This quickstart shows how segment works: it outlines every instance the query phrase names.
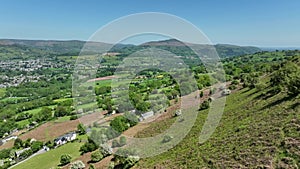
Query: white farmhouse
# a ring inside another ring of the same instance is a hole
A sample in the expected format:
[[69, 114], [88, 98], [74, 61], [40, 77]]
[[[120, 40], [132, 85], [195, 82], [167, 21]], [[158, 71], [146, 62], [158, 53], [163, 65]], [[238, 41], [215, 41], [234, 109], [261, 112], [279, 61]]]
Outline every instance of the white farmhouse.
[[75, 132], [70, 132], [72, 133], [68, 133], [55, 139], [54, 141], [56, 145], [62, 145], [67, 143], [68, 142], [72, 141], [76, 139], [77, 135]]

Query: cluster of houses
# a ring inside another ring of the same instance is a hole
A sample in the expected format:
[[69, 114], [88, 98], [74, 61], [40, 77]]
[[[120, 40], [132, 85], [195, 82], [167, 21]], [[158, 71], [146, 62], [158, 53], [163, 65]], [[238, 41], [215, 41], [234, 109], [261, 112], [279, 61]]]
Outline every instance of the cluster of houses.
[[[0, 61], [0, 69], [15, 72], [13, 71], [20, 72], [36, 72], [34, 71], [50, 68], [59, 68], [72, 69], [72, 65], [63, 63], [61, 63], [49, 60], [32, 59], [30, 60], [22, 60], [18, 61], [14, 60], [8, 61]], [[1, 83], [0, 84], [0, 88], [4, 88], [12, 86], [18, 86], [20, 83], [25, 82], [36, 82], [42, 78], [46, 76], [42, 74], [33, 73], [35, 74], [28, 74], [26, 75], [22, 74], [15, 76], [12, 77], [8, 75], [4, 74], [0, 74], [0, 79]]]

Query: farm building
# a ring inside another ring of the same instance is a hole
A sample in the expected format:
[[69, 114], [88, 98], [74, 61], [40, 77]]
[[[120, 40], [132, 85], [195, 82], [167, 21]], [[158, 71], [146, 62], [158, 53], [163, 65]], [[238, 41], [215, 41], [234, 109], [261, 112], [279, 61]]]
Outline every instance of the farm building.
[[11, 140], [13, 140], [17, 139], [17, 136], [11, 135], [13, 136], [10, 136], [6, 137], [1, 140], [0, 141], [0, 145], [1, 145]]
[[62, 145], [67, 143], [67, 142], [75, 140], [77, 136], [75, 132], [71, 132], [71, 133], [66, 134], [55, 139], [54, 141], [56, 144], [57, 145]]
[[151, 111], [141, 114], [141, 118], [140, 116], [139, 121], [142, 121], [147, 119], [153, 116], [154, 114], [154, 112], [152, 111]]
[[19, 155], [26, 151], [32, 149], [29, 147], [27, 148], [25, 148], [21, 150], [15, 152], [15, 156], [17, 157], [21, 156]]

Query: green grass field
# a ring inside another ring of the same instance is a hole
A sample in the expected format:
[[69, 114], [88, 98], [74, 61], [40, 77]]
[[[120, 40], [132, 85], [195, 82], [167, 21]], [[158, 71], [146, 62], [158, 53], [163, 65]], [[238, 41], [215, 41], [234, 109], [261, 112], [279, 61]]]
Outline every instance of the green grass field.
[[97, 80], [99, 81], [95, 81], [95, 85], [100, 86], [110, 86], [111, 85], [111, 81], [113, 80]]
[[[40, 110], [41, 112], [42, 107], [40, 107], [35, 109], [34, 109], [21, 112], [22, 113], [29, 113], [34, 115], [35, 114], [39, 112]], [[50, 106], [46, 106], [49, 107], [51, 109], [55, 107], [56, 107], [56, 105], [52, 105]]]
[[42, 169], [48, 169], [52, 167], [54, 167], [54, 168], [58, 166], [60, 162], [60, 156], [63, 154], [70, 154], [72, 157], [72, 161], [80, 156], [79, 148], [84, 144], [82, 143], [75, 142], [73, 143], [69, 143], [60, 147], [53, 149], [46, 153], [35, 156], [19, 165], [11, 168], [14, 169], [33, 169], [37, 168]]
[[24, 127], [29, 124], [30, 124], [29, 120], [27, 119], [24, 120], [16, 122], [17, 125], [23, 128]]
[[64, 116], [62, 117], [57, 118], [59, 119], [54, 120], [54, 122], [61, 123], [62, 122], [69, 121], [71, 116]]
[[[26, 111], [21, 112], [20, 114], [23, 113], [29, 113], [33, 115], [39, 112], [40, 110], [41, 112], [42, 107], [40, 107], [38, 108]], [[19, 126], [24, 126], [28, 124], [29, 124], [29, 120], [27, 119], [24, 120], [16, 122]], [[52, 109], [53, 108], [57, 105], [50, 105], [52, 106], [47, 106]]]
[[91, 102], [93, 103], [89, 103], [80, 105], [79, 104], [77, 108], [80, 109], [88, 108], [95, 107], [97, 108], [98, 106], [97, 107], [97, 102]]

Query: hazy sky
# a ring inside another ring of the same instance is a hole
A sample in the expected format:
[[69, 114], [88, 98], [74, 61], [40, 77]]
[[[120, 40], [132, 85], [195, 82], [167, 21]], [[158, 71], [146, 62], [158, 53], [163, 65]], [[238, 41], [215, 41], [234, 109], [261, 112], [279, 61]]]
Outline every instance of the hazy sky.
[[37, 39], [70, 39], [87, 40], [96, 31], [104, 25], [120, 17], [134, 13], [147, 12], [160, 12], [169, 13], [183, 18], [194, 24], [204, 32], [213, 43], [227, 43], [241, 45], [270, 46], [278, 47], [281, 46], [300, 47], [300, 0], [294, 0], [202, 0], [187, 1], [171, 0], [106, 0], [108, 1], [95, 0], [0, 0], [0, 38]]

